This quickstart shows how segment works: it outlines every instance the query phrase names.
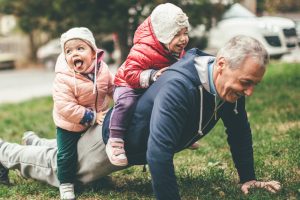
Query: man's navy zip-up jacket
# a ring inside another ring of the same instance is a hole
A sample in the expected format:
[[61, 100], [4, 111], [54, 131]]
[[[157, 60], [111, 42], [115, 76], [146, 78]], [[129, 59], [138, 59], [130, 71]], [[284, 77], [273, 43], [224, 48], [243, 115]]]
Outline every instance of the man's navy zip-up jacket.
[[[198, 135], [200, 112], [200, 94], [199, 87], [201, 83], [194, 64], [195, 57], [208, 55], [196, 49], [190, 49], [181, 60], [174, 64], [153, 84], [147, 90], [138, 101], [133, 116], [132, 121], [125, 139], [125, 147], [128, 158], [130, 164], [143, 164], [148, 163], [151, 172], [153, 189], [157, 199], [164, 200], [173, 200], [180, 199], [178, 187], [174, 170], [173, 159], [176, 152], [183, 150], [208, 133], [215, 125], [220, 117], [226, 127], [227, 139], [231, 153], [241, 181], [244, 182], [255, 179], [251, 130], [249, 125], [245, 108], [245, 98], [243, 97], [238, 100], [237, 105], [238, 114], [234, 113], [235, 103], [224, 102], [218, 109], [215, 117], [215, 96], [203, 89], [203, 94], [202, 115], [203, 113], [202, 128], [203, 136]], [[103, 133], [103, 137], [106, 143], [109, 134], [108, 125], [109, 113], [104, 123]]]

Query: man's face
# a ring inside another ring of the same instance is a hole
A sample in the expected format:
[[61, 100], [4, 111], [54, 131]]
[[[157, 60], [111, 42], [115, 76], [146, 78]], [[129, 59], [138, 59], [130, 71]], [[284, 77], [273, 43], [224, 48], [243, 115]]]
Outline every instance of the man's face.
[[95, 53], [93, 49], [85, 42], [83, 40], [77, 39], [73, 39], [66, 42], [64, 48], [65, 57], [67, 62], [69, 66], [77, 72], [81, 73], [85, 73], [88, 68], [92, 65], [95, 58]]
[[224, 57], [220, 57], [216, 62], [214, 77], [215, 84], [217, 92], [221, 99], [233, 103], [239, 98], [243, 96], [251, 96], [254, 90], [254, 88], [262, 79], [265, 72], [265, 69], [261, 67], [257, 63], [255, 59], [250, 58], [246, 58], [239, 68], [235, 69], [230, 69], [228, 63]]

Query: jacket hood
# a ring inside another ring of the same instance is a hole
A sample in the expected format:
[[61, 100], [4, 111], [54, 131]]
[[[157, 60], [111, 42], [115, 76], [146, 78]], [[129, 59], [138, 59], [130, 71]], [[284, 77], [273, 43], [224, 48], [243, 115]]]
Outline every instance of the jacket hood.
[[[198, 85], [198, 87], [201, 83], [198, 72], [195, 66], [195, 58], [199, 56], [204, 57], [202, 56], [208, 57], [212, 57], [212, 56], [204, 52], [203, 52], [196, 48], [191, 48], [193, 49], [188, 50], [181, 60], [174, 64], [169, 68], [169, 70], [173, 70], [178, 72], [184, 75], [193, 82], [194, 85]], [[190, 65], [190, 63], [194, 63], [194, 65]]]
[[134, 44], [145, 44], [152, 47], [154, 49], [159, 52], [159, 54], [163, 55], [164, 56], [169, 56], [172, 54], [162, 45], [164, 44], [160, 43], [155, 35], [151, 22], [151, 18], [149, 16], [137, 29], [134, 35], [134, 41], [133, 39]]
[[[58, 73], [67, 73], [72, 72], [73, 74], [73, 70], [69, 67], [67, 63], [63, 51], [58, 57], [55, 66], [55, 72]], [[97, 57], [97, 63], [98, 63], [102, 60], [104, 55], [104, 51], [101, 49], [97, 49], [97, 54], [96, 59]], [[88, 73], [90, 73], [94, 68], [94, 63], [85, 71]]]

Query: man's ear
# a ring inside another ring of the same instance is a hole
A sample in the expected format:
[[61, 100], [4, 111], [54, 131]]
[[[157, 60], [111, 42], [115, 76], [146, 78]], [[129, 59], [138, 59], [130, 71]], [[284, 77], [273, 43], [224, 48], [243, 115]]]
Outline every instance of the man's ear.
[[225, 67], [226, 65], [226, 61], [224, 57], [218, 57], [216, 61], [216, 68], [218, 73], [221, 73]]

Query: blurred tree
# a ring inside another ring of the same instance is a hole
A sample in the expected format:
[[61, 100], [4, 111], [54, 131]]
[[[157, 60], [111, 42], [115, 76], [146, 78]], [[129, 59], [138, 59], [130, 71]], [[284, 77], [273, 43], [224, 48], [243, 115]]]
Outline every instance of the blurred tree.
[[37, 48], [40, 44], [39, 41], [39, 37], [35, 37], [42, 31], [49, 31], [48, 27], [50, 24], [47, 19], [47, 12], [49, 12], [49, 7], [51, 4], [51, 0], [42, 0], [44, 1], [38, 0], [0, 0], [0, 12], [2, 13], [15, 15], [18, 19], [19, 26], [29, 37], [31, 49], [31, 58], [34, 59], [36, 58], [36, 52]]
[[262, 16], [265, 9], [265, 0], [256, 0], [257, 4], [256, 13], [258, 16]]
[[271, 13], [282, 12], [299, 12], [300, 10], [300, 1], [298, 0], [265, 0], [266, 3], [265, 4], [266, 11]]
[[52, 37], [56, 37], [68, 29], [73, 26], [84, 26], [89, 27], [97, 39], [103, 34], [112, 33], [116, 33], [121, 53], [121, 61], [125, 59], [132, 44], [132, 40], [134, 32], [138, 26], [151, 12], [154, 7], [158, 4], [168, 2], [174, 3], [183, 9], [189, 17], [189, 20], [192, 26], [204, 23], [207, 28], [211, 27], [212, 19], [219, 19], [225, 8], [226, 7], [217, 0], [213, 5], [210, 0], [171, 0], [167, 1], [161, 0], [81, 0], [74, 1], [68, 0], [0, 0], [0, 12], [9, 14], [13, 14], [19, 18], [19, 25], [22, 30], [29, 35], [32, 47], [32, 57], [34, 58], [39, 41], [37, 39], [36, 35], [42, 32], [46, 32]]

